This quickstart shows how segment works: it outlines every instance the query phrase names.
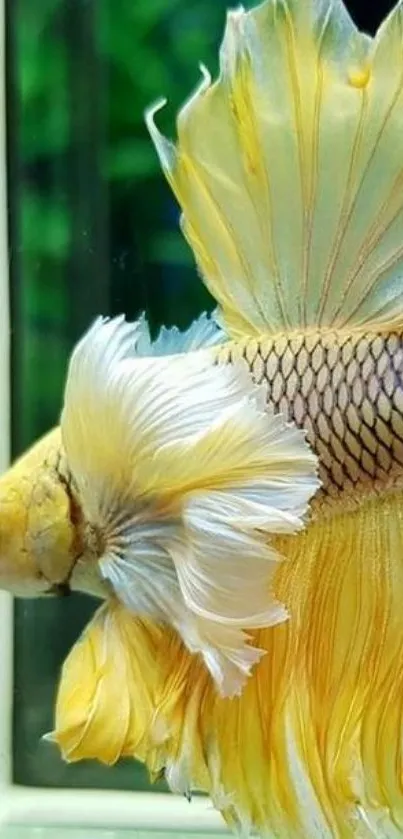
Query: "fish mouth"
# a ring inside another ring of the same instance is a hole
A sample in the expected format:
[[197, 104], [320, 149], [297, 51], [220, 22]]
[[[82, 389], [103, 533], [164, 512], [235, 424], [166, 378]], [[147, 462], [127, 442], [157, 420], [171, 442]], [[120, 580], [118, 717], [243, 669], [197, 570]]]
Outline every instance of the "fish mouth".
[[70, 596], [72, 592], [69, 582], [67, 580], [59, 583], [52, 584], [46, 591], [46, 595], [59, 597], [63, 597]]

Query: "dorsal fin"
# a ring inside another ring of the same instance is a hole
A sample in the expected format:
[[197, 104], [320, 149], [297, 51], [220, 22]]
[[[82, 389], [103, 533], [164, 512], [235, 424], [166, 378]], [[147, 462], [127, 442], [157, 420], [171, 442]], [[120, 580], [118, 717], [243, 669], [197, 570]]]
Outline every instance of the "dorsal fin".
[[229, 12], [220, 57], [220, 76], [213, 85], [205, 70], [201, 86], [179, 113], [177, 146], [164, 138], [153, 121], [158, 105], [147, 114], [147, 122], [165, 172], [183, 209], [183, 226], [206, 284], [221, 308], [221, 320], [231, 337], [309, 328], [359, 328], [396, 329], [403, 326], [403, 114], [403, 7], [400, 2], [372, 39], [358, 31], [340, 0], [269, 0], [254, 10]]

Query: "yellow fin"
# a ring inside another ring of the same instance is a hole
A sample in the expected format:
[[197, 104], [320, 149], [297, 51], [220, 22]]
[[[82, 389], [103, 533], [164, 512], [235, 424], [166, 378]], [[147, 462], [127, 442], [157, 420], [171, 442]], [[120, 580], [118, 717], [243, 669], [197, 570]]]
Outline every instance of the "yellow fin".
[[147, 114], [147, 123], [165, 172], [183, 210], [183, 227], [207, 286], [221, 308], [221, 321], [232, 338], [311, 327], [392, 329], [403, 326], [403, 176], [401, 117], [403, 102], [403, 7], [400, 2], [372, 39], [357, 30], [340, 0], [269, 0], [252, 11], [230, 11], [220, 55], [220, 77], [213, 85], [205, 70], [202, 84], [179, 113], [177, 147], [163, 137], [153, 121], [158, 105]]
[[58, 700], [55, 737], [67, 757], [115, 757], [118, 745], [122, 754], [144, 759], [153, 774], [165, 767], [166, 779], [174, 791], [204, 789], [230, 825], [255, 829], [257, 836], [285, 839], [397, 839], [403, 835], [402, 735], [403, 713], [402, 601], [403, 595], [403, 499], [400, 493], [382, 499], [374, 498], [358, 510], [313, 523], [305, 532], [292, 537], [280, 536], [277, 547], [288, 559], [279, 566], [275, 584], [279, 598], [286, 602], [294, 619], [282, 625], [254, 631], [252, 641], [267, 652], [240, 697], [227, 701], [218, 696], [213, 680], [199, 658], [191, 656], [175, 632], [133, 619], [128, 612], [115, 606], [105, 607], [76, 646], [64, 668]]
[[[116, 601], [111, 600], [104, 604], [96, 613], [71, 651], [63, 666], [56, 707], [55, 731], [45, 738], [58, 744], [65, 759], [70, 762], [94, 758], [109, 765], [113, 764], [121, 757], [136, 753], [141, 758], [149, 757], [149, 747], [144, 752], [142, 746], [144, 738], [150, 739], [155, 704], [154, 693], [157, 683], [155, 664], [156, 653], [162, 639], [162, 631], [148, 622], [138, 620]], [[147, 672], [147, 682], [141, 677]]]

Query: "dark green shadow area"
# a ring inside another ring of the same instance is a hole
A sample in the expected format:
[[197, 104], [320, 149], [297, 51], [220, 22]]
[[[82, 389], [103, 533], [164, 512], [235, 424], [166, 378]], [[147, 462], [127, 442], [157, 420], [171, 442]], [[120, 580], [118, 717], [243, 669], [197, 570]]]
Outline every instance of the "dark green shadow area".
[[[14, 457], [57, 422], [61, 404], [66, 367], [71, 347], [96, 315], [124, 313], [132, 320], [145, 309], [154, 330], [162, 323], [185, 327], [201, 312], [214, 304], [196, 274], [192, 256], [178, 229], [179, 210], [163, 177], [143, 120], [144, 109], [163, 94], [169, 96], [169, 107], [159, 117], [160, 129], [173, 136], [175, 111], [200, 80], [199, 61], [217, 72], [217, 50], [224, 24], [226, 0], [7, 0], [7, 95], [12, 347], [12, 444]], [[40, 738], [52, 728], [53, 705], [61, 663], [96, 606], [83, 596], [59, 600], [16, 602], [15, 611], [14, 780], [17, 784], [130, 789], [149, 789], [147, 773], [133, 762], [123, 762], [111, 770], [93, 763], [64, 765], [55, 747]]]

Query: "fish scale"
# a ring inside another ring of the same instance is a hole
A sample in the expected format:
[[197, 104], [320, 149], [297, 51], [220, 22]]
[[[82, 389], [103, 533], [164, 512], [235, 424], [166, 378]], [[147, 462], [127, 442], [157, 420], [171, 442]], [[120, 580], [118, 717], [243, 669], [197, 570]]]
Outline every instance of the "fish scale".
[[254, 381], [268, 385], [268, 404], [306, 430], [308, 439], [319, 458], [319, 471], [322, 487], [317, 501], [348, 500], [362, 499], [363, 495], [398, 487], [403, 476], [403, 335], [396, 333], [385, 336], [380, 333], [349, 335], [333, 331], [245, 340], [226, 344], [218, 353], [219, 363], [231, 363], [243, 358], [247, 362]]

